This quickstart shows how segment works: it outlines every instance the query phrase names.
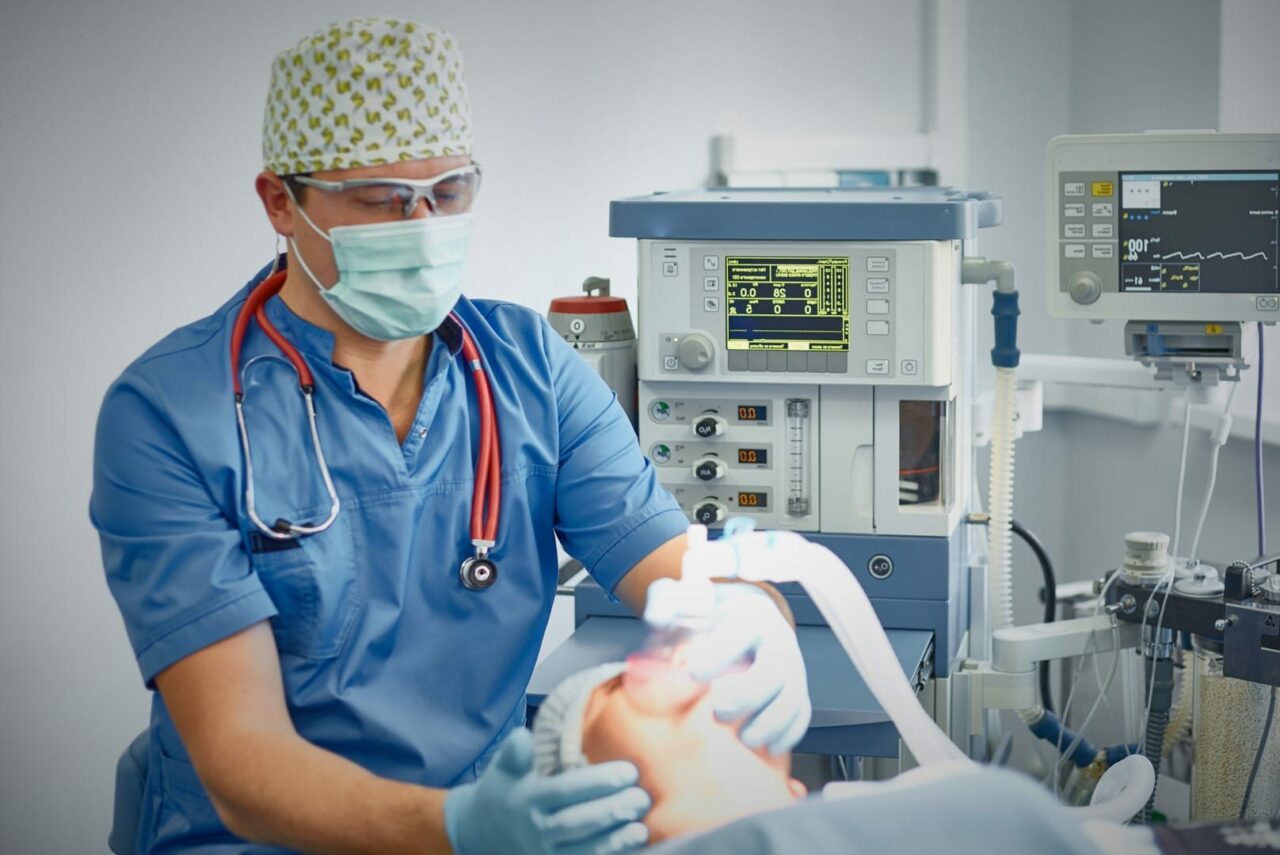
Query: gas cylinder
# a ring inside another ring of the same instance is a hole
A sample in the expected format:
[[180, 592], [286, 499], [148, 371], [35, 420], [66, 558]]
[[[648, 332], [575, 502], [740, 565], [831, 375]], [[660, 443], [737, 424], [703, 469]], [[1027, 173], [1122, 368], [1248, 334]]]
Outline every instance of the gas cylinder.
[[610, 295], [610, 282], [607, 278], [589, 277], [582, 284], [583, 295], [553, 298], [547, 316], [551, 327], [585, 359], [613, 391], [634, 428], [637, 422], [637, 346], [635, 332], [626, 299]]

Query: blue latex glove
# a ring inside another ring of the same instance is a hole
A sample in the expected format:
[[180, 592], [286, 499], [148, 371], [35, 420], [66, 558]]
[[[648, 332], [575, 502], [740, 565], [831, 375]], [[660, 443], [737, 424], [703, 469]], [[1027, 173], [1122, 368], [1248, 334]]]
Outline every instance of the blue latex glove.
[[[774, 755], [791, 750], [806, 733], [812, 713], [804, 661], [793, 629], [770, 596], [754, 585], [723, 582], [714, 586], [713, 630], [694, 639], [688, 651], [688, 671], [695, 680], [712, 683], [711, 697], [716, 717], [723, 722], [744, 720], [739, 739], [750, 749], [764, 747]], [[645, 619], [652, 625], [661, 627], [679, 619], [682, 613], [680, 583], [673, 579], [656, 579], [647, 592]]]
[[475, 783], [455, 787], [447, 796], [444, 805], [446, 833], [457, 855], [484, 855], [488, 853], [546, 853], [550, 855], [610, 855], [638, 849], [648, 841], [647, 828], [638, 821], [648, 812], [652, 801], [647, 793], [635, 785], [639, 775], [633, 763], [609, 762], [567, 771], [551, 777], [534, 773], [532, 735], [521, 727], [508, 737], [486, 770]]

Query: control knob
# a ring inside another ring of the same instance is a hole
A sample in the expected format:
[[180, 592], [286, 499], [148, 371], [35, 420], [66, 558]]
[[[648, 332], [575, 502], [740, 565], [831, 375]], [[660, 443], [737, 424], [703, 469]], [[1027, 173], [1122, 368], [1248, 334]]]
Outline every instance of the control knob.
[[1069, 294], [1076, 303], [1087, 305], [1096, 302], [1102, 293], [1102, 286], [1099, 278], [1094, 272], [1084, 271], [1074, 275], [1069, 284]]
[[709, 498], [694, 509], [694, 516], [697, 522], [703, 525], [711, 525], [725, 521], [727, 513], [725, 506], [719, 502]]
[[723, 434], [726, 423], [724, 419], [714, 415], [705, 415], [696, 419], [693, 424], [693, 431], [696, 436], [701, 439], [710, 439], [716, 436]]
[[691, 333], [682, 338], [677, 347], [677, 354], [680, 362], [685, 368], [695, 371], [703, 369], [710, 364], [714, 353], [713, 344], [707, 336], [695, 333]]
[[718, 457], [709, 455], [701, 458], [693, 464], [693, 474], [702, 481], [711, 481], [721, 479], [726, 473], [725, 464]]

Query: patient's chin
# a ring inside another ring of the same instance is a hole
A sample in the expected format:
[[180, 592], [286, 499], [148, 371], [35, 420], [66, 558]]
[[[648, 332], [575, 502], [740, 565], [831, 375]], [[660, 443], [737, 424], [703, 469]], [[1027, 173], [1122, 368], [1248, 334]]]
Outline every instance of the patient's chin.
[[748, 816], [790, 805], [806, 794], [803, 785], [796, 781], [789, 782], [798, 785], [798, 791], [787, 785], [779, 785], [762, 781], [760, 786], [749, 788], [731, 785], [724, 787], [714, 785], [696, 790], [687, 788], [676, 798], [660, 799], [644, 820], [652, 842], [660, 842], [674, 837], [707, 831]]
[[794, 800], [805, 799], [808, 795], [808, 791], [804, 783], [793, 777], [788, 780], [788, 788]]

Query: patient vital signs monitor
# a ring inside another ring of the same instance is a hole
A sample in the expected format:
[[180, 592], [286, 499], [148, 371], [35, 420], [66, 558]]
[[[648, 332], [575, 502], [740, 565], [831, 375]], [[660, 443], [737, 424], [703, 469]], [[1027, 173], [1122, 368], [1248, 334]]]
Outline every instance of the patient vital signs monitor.
[[1139, 134], [1059, 137], [1049, 144], [1049, 306], [1060, 317], [1154, 321], [1280, 321], [1280, 134], [1147, 133]]

